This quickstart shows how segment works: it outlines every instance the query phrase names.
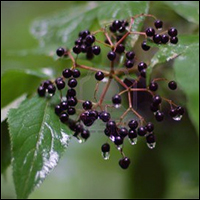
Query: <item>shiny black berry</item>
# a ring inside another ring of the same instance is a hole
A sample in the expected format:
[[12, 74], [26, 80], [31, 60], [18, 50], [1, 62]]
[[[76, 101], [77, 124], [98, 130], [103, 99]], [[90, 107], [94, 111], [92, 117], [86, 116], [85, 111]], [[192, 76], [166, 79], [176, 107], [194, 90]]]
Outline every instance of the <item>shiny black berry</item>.
[[130, 51], [126, 53], [126, 58], [130, 60], [134, 59], [135, 55], [136, 54], [132, 51]]
[[119, 53], [123, 53], [125, 49], [125, 46], [123, 44], [119, 44], [116, 49], [116, 52]]
[[71, 106], [76, 106], [77, 104], [77, 99], [74, 97], [70, 97], [68, 100], [68, 105]]
[[90, 137], [90, 134], [89, 130], [83, 130], [81, 133], [81, 137], [86, 140]]
[[90, 32], [89, 30], [83, 30], [85, 31], [81, 31], [79, 34], [79, 38], [80, 36], [83, 40], [88, 34], [89, 36]]
[[149, 122], [146, 124], [146, 127], [148, 132], [152, 132], [154, 129], [154, 127], [153, 123]]
[[122, 169], [127, 169], [129, 167], [130, 163], [130, 159], [126, 157], [125, 157], [121, 159], [120, 158], [119, 164]]
[[73, 77], [75, 78], [79, 78], [81, 74], [79, 70], [78, 69], [74, 69], [72, 72]]
[[60, 117], [60, 121], [64, 123], [68, 121], [69, 117], [69, 115], [65, 112], [61, 114]]
[[155, 111], [159, 110], [159, 106], [158, 105], [154, 105], [153, 102], [150, 106], [150, 110], [153, 112], [157, 112]]
[[73, 73], [72, 73], [71, 69], [65, 69], [64, 71], [63, 69], [62, 75], [66, 78], [70, 78], [71, 77]]
[[57, 49], [56, 52], [57, 56], [62, 57], [65, 53], [65, 49], [61, 47]]
[[178, 114], [178, 113], [177, 109], [174, 109], [172, 108], [169, 113], [170, 116], [173, 117], [177, 116]]
[[106, 127], [110, 132], [112, 135], [116, 135], [116, 127], [117, 129], [115, 121], [108, 121], [106, 125]]
[[179, 115], [183, 115], [185, 112], [184, 108], [180, 106], [179, 105], [176, 109]]
[[127, 136], [128, 135], [128, 131], [125, 127], [121, 127], [118, 132], [121, 137], [123, 138]]
[[120, 136], [116, 136], [114, 140], [115, 145], [119, 145], [123, 144], [123, 138]]
[[141, 46], [144, 51], [148, 51], [150, 48], [150, 46], [146, 44], [148, 43], [145, 41], [143, 41], [141, 45]]
[[110, 145], [107, 143], [103, 144], [101, 147], [101, 151], [105, 153], [108, 152], [110, 152]]
[[76, 90], [75, 90], [71, 88], [72, 89], [70, 89], [67, 91], [67, 95], [65, 96], [70, 97], [75, 97], [76, 95]]
[[163, 25], [163, 22], [160, 20], [156, 20], [154, 23], [154, 25], [156, 28], [157, 29], [161, 29]]
[[178, 32], [176, 28], [173, 27], [169, 29], [168, 32], [169, 36], [173, 37], [177, 36]]
[[161, 97], [159, 95], [155, 95], [152, 100], [153, 100], [153, 104], [154, 106], [158, 106], [162, 101]]
[[155, 30], [151, 27], [150, 27], [145, 30], [147, 31], [145, 31], [147, 36], [150, 37], [154, 36], [155, 32]]
[[117, 30], [121, 27], [122, 23], [120, 20], [115, 20], [114, 22], [113, 20], [112, 27], [116, 30]]
[[173, 44], [177, 44], [178, 42], [178, 38], [176, 37], [172, 37], [171, 39], [170, 37], [170, 42]]
[[90, 101], [85, 101], [85, 103], [84, 101], [82, 105], [85, 110], [90, 110], [92, 107], [92, 102]]
[[80, 38], [75, 41], [75, 45], [79, 45], [78, 46], [82, 45], [83, 41], [82, 42], [82, 38]]
[[144, 70], [141, 70], [140, 75], [141, 77], [146, 78], [146, 69], [142, 69]]
[[112, 24], [110, 27], [109, 25], [109, 30], [113, 33], [117, 32], [116, 31], [116, 30], [113, 26]]
[[73, 88], [77, 86], [77, 80], [75, 78], [71, 78], [70, 80], [69, 78], [68, 85], [69, 87]]
[[104, 122], [108, 122], [109, 121], [111, 117], [109, 113], [105, 111], [103, 111], [99, 114], [101, 115], [99, 116], [102, 121]]
[[126, 30], [125, 26], [121, 26], [118, 31], [121, 33], [122, 33]]
[[128, 137], [131, 139], [133, 139], [137, 137], [137, 131], [134, 129], [130, 129], [128, 133]]
[[42, 86], [46, 89], [47, 89], [50, 84], [51, 84], [53, 83], [49, 80], [47, 80], [43, 82]]
[[154, 134], [149, 134], [146, 138], [146, 142], [150, 144], [155, 143], [156, 142], [156, 138]]
[[70, 107], [67, 109], [67, 113], [70, 115], [74, 115], [76, 113], [76, 109], [74, 107]]
[[160, 111], [157, 111], [155, 115], [156, 120], [159, 122], [163, 121], [164, 117], [164, 113]]
[[81, 52], [84, 53], [88, 52], [87, 51], [87, 46], [84, 44], [82, 45], [81, 45], [80, 49], [81, 47]]
[[129, 128], [132, 129], [136, 129], [138, 126], [138, 122], [135, 120], [130, 120], [128, 124]]
[[172, 90], [176, 90], [177, 88], [177, 83], [175, 81], [171, 81], [168, 83], [168, 87]]
[[56, 88], [52, 83], [51, 85], [49, 85], [47, 89], [49, 94], [55, 94]]
[[107, 55], [108, 59], [111, 61], [115, 60], [116, 56], [116, 53], [112, 51], [110, 51]]
[[112, 97], [112, 101], [114, 105], [118, 105], [121, 104], [121, 96], [117, 94]]
[[147, 132], [147, 131], [146, 127], [142, 126], [138, 128], [138, 135], [141, 136], [145, 136]]
[[128, 60], [125, 62], [125, 66], [128, 68], [132, 68], [134, 65], [134, 61], [132, 60]]
[[164, 45], [165, 44], [169, 41], [169, 36], [165, 35], [160, 36], [162, 37], [161, 41]]
[[60, 104], [60, 105], [62, 109], [63, 110], [67, 110], [68, 108], [68, 101], [62, 101]]
[[62, 108], [60, 104], [59, 104], [55, 106], [55, 113], [58, 115], [60, 115], [62, 111]]
[[45, 87], [41, 86], [39, 86], [37, 92], [38, 90], [38, 94], [40, 97], [44, 97], [46, 92], [46, 91]]
[[153, 36], [153, 40], [156, 44], [160, 44], [162, 39], [162, 36], [158, 34], [156, 34]]
[[90, 45], [95, 42], [95, 37], [92, 35], [87, 35], [85, 39], [87, 45], [88, 44]]
[[147, 64], [144, 62], [140, 62], [138, 65], [138, 71], [141, 72], [142, 70], [147, 68]]
[[81, 51], [81, 49], [79, 45], [77, 45], [73, 47], [73, 51], [75, 54], [79, 54]]
[[100, 81], [104, 79], [104, 77], [105, 77], [103, 72], [99, 71], [97, 72], [96, 72], [95, 76], [96, 80]]
[[152, 81], [149, 86], [149, 89], [152, 91], [156, 91], [158, 88], [158, 84], [157, 83]]
[[65, 88], [65, 82], [63, 80], [61, 81], [56, 82], [56, 87], [57, 85], [58, 90], [61, 90]]
[[95, 45], [95, 46], [92, 47], [92, 51], [94, 55], [99, 55], [101, 51], [100, 47]]

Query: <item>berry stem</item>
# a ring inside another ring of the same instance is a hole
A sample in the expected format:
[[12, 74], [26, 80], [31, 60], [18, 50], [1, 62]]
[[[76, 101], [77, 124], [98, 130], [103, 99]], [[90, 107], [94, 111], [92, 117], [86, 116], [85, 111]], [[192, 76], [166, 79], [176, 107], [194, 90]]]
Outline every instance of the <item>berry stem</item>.
[[173, 101], [168, 99], [164, 97], [160, 97], [165, 101], [169, 103], [169, 104], [174, 106], [177, 107], [178, 105], [173, 102]]
[[127, 38], [130, 33], [131, 32], [127, 32], [116, 44], [114, 48], [114, 51], [116, 51], [117, 46]]
[[128, 86], [117, 76], [113, 74], [112, 73], [112, 77], [120, 84], [125, 88], [128, 89]]
[[103, 72], [105, 76], [108, 76], [109, 74], [109, 72], [105, 70], [100, 69], [87, 66], [78, 64], [76, 64], [76, 66], [83, 69], [92, 71], [97, 72], [101, 71], [102, 72]]
[[96, 42], [99, 43], [103, 44], [103, 45], [108, 47], [111, 48], [112, 48], [112, 46], [101, 41], [96, 39]]
[[113, 44], [109, 36], [108, 37], [108, 33], [104, 30], [104, 34], [109, 42], [112, 49], [113, 45]]

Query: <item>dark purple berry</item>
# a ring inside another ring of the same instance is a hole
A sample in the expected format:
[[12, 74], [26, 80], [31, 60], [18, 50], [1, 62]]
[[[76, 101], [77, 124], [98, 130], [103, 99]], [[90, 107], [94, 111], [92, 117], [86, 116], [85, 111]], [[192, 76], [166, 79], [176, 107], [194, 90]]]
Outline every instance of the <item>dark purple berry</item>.
[[130, 120], [128, 124], [129, 128], [132, 129], [136, 129], [138, 126], [138, 122], [135, 120]]
[[75, 90], [71, 88], [71, 90], [70, 88], [67, 92], [67, 97], [75, 97], [76, 95], [76, 90]]
[[92, 51], [94, 55], [99, 55], [101, 51], [100, 47], [95, 45], [95, 46], [92, 47]]
[[85, 103], [84, 101], [82, 105], [85, 110], [90, 110], [92, 107], [92, 102], [90, 101], [85, 101]]
[[123, 53], [125, 49], [125, 46], [123, 44], [119, 44], [116, 48], [116, 52], [119, 53]]
[[129, 167], [130, 163], [130, 159], [126, 157], [125, 157], [121, 159], [120, 158], [119, 164], [122, 169], [127, 169]]
[[147, 31], [145, 31], [147, 36], [150, 37], [154, 36], [155, 32], [155, 30], [151, 27], [150, 27], [145, 30]]
[[90, 137], [90, 134], [89, 130], [83, 130], [81, 133], [81, 137], [86, 140]]
[[133, 139], [137, 137], [137, 131], [134, 129], [130, 129], [128, 133], [128, 137], [131, 139]]
[[168, 83], [168, 87], [172, 90], [176, 90], [177, 88], [177, 83], [175, 81], [171, 81]]
[[134, 61], [132, 60], [128, 60], [125, 62], [125, 66], [128, 68], [132, 68], [134, 65]]
[[152, 99], [153, 100], [153, 104], [154, 106], [158, 106], [162, 101], [161, 97], [159, 95], [155, 95]]
[[63, 48], [61, 47], [57, 49], [56, 52], [57, 56], [62, 57], [65, 53], [66, 50]]
[[122, 33], [126, 30], [125, 27], [126, 26], [121, 26], [118, 31], [121, 33]]
[[63, 101], [60, 103], [60, 107], [61, 105], [62, 110], [67, 110], [68, 108], [68, 102], [67, 101]]
[[96, 80], [100, 81], [104, 79], [104, 73], [100, 71], [96, 72], [95, 76]]
[[74, 115], [76, 113], [76, 109], [74, 107], [70, 107], [67, 109], [67, 113], [70, 115]]
[[37, 92], [38, 90], [38, 94], [40, 97], [44, 97], [46, 92], [46, 90], [43, 86], [39, 86]]
[[106, 128], [104, 131], [105, 135], [109, 137], [110, 137], [110, 130]]
[[158, 34], [156, 34], [153, 36], [153, 40], [156, 44], [160, 44], [162, 39], [162, 36]]
[[110, 152], [110, 145], [107, 143], [106, 143], [102, 145], [101, 150], [103, 153]]
[[140, 75], [141, 77], [146, 78], [146, 69], [142, 69], [144, 70], [141, 70]]
[[74, 69], [72, 72], [73, 77], [75, 78], [79, 78], [81, 74], [79, 70], [78, 69]]
[[120, 136], [116, 136], [114, 141], [115, 145], [119, 145], [123, 144], [123, 138]]
[[110, 51], [107, 55], [108, 59], [111, 61], [115, 60], [116, 56], [116, 53], [112, 51]]
[[155, 111], [159, 110], [159, 106], [158, 105], [154, 105], [153, 102], [150, 106], [150, 110], [153, 112], [157, 112]]
[[147, 68], [147, 64], [144, 62], [140, 62], [138, 65], [138, 71], [141, 72], [142, 70]]
[[59, 104], [55, 106], [55, 113], [58, 115], [60, 115], [62, 111], [61, 105]]
[[134, 59], [135, 55], [136, 54], [132, 51], [130, 51], [126, 53], [126, 58], [130, 60]]
[[168, 32], [169, 36], [173, 37], [177, 36], [178, 32], [176, 28], [173, 27], [169, 29]]
[[81, 51], [81, 49], [79, 45], [77, 45], [73, 47], [73, 51], [75, 54], [79, 54]]
[[179, 115], [183, 115], [185, 112], [184, 108], [180, 106], [179, 105], [176, 109]]
[[80, 36], [82, 39], [86, 39], [84, 38], [91, 33], [90, 32], [89, 30], [83, 30], [85, 31], [81, 31], [79, 34], [79, 38]]
[[154, 23], [154, 24], [156, 28], [157, 29], [161, 29], [163, 25], [163, 22], [160, 20], [156, 20]]
[[164, 44], [166, 44], [169, 40], [169, 36], [166, 35], [162, 35], [161, 43], [162, 42]]
[[117, 129], [115, 121], [109, 121], [108, 123], [107, 121], [106, 127], [110, 132], [112, 135], [116, 135], [116, 127]]
[[178, 42], [178, 38], [176, 37], [172, 37], [171, 39], [170, 37], [170, 42], [173, 44], [177, 44]]
[[94, 58], [94, 54], [91, 52], [87, 52], [86, 57], [89, 61], [90, 60]]
[[56, 88], [52, 83], [51, 85], [49, 85], [47, 89], [49, 94], [55, 94]]
[[113, 33], [117, 32], [116, 31], [116, 29], [111, 25], [110, 27], [109, 25], [109, 30]]
[[121, 127], [118, 132], [119, 132], [119, 135], [123, 138], [127, 136], [128, 135], [128, 131], [125, 127]]
[[74, 97], [70, 97], [68, 100], [68, 105], [71, 106], [76, 106], [77, 104], [77, 99]]
[[117, 94], [112, 97], [112, 101], [114, 105], [118, 105], [121, 104], [121, 96]]
[[42, 86], [46, 89], [49, 88], [47, 87], [53, 83], [49, 80], [47, 80], [43, 82]]
[[77, 86], [77, 80], [75, 78], [71, 78], [70, 80], [69, 78], [68, 85], [70, 88], [73, 88]]
[[142, 126], [138, 128], [138, 135], [141, 136], [145, 136], [147, 132], [147, 131], [146, 127]]
[[146, 138], [147, 143], [152, 144], [150, 143], [155, 143], [156, 141], [155, 135], [153, 134], [149, 134]]
[[160, 111], [157, 111], [155, 115], [156, 120], [159, 122], [163, 121], [164, 117], [164, 113]]
[[120, 20], [115, 20], [114, 22], [113, 20], [112, 27], [116, 30], [117, 30], [121, 27], [122, 23]]
[[90, 110], [92, 111], [89, 111], [89, 116], [94, 118], [95, 120], [98, 119], [99, 115], [98, 111], [94, 110]]
[[102, 121], [104, 122], [108, 122], [109, 121], [111, 117], [109, 113], [105, 111], [103, 111], [99, 114], [101, 115], [99, 116]]
[[82, 43], [82, 38], [80, 38], [75, 41], [75, 45], [81, 46], [83, 42]]
[[173, 117], [177, 116], [178, 114], [178, 113], [177, 109], [174, 109], [172, 108], [169, 113], [170, 116]]
[[83, 44], [84, 45], [81, 45], [80, 49], [81, 47], [81, 52], [84, 53], [88, 52], [87, 51], [87, 46]]
[[154, 130], [154, 126], [153, 123], [150, 122], [146, 124], [146, 127], [148, 132], [152, 132]]
[[62, 75], [66, 78], [70, 78], [72, 76], [72, 72], [71, 69], [65, 69], [64, 71], [63, 69]]
[[157, 83], [152, 81], [149, 86], [149, 89], [152, 91], [156, 91], [158, 88], [158, 84]]
[[63, 80], [61, 81], [56, 82], [56, 87], [57, 85], [58, 90], [61, 90], [65, 88], [65, 82]]
[[92, 35], [87, 35], [85, 40], [87, 45], [88, 43], [90, 45], [94, 43], [95, 41], [95, 37]]
[[144, 51], [148, 51], [150, 48], [150, 46], [148, 46], [146, 41], [143, 41], [141, 45], [141, 46]]
[[60, 121], [64, 123], [66, 123], [68, 121], [69, 117], [69, 115], [65, 112], [61, 114], [60, 117]]

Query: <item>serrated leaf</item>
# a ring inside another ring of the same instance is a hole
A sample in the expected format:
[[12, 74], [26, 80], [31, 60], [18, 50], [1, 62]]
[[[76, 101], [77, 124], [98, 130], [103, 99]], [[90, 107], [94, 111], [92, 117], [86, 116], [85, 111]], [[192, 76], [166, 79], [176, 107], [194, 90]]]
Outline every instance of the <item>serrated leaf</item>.
[[[117, 18], [120, 19], [125, 19], [135, 15], [148, 12], [148, 7], [149, 3], [146, 1], [131, 1], [133, 2], [125, 1], [120, 1], [112, 2], [91, 2], [85, 5], [78, 6], [70, 10], [68, 9], [53, 16], [52, 16], [34, 21], [33, 26], [32, 24], [31, 32], [35, 38], [39, 40], [40, 46], [40, 50], [44, 48], [43, 53], [49, 55], [51, 50], [55, 49], [59, 46], [67, 46], [67, 48], [72, 48], [74, 42], [77, 38], [80, 31], [90, 28], [96, 19], [97, 18], [101, 25], [105, 25], [109, 22], [112, 22], [112, 20]], [[134, 29], [137, 30], [138, 26], [141, 25], [141, 19], [140, 19], [134, 23]]]
[[9, 165], [10, 165], [11, 160], [11, 156], [10, 141], [8, 129], [8, 125], [6, 120], [4, 120], [1, 124], [1, 173], [4, 173]]
[[161, 2], [167, 5], [172, 9], [178, 14], [187, 20], [187, 21], [192, 22], [198, 24], [199, 24], [199, 1], [163, 1]]
[[1, 97], [1, 108], [7, 105], [15, 99], [25, 93], [28, 93], [33, 91], [36, 90], [37, 87], [42, 77], [43, 79], [51, 77], [51, 69], [43, 69], [47, 71], [45, 72], [50, 72], [50, 74], [43, 72], [39, 70], [21, 69], [12, 69], [14, 70], [9, 70], [3, 73], [2, 77], [1, 78], [1, 92], [2, 96]]
[[40, 98], [36, 96], [35, 98], [25, 100], [19, 107], [18, 109], [11, 109], [8, 116], [9, 129], [10, 131], [12, 158], [13, 174], [16, 192], [18, 198], [27, 198], [36, 186], [39, 186], [49, 173], [57, 164], [60, 158], [66, 149], [67, 148], [71, 133], [67, 126], [63, 124], [59, 121], [59, 118], [55, 115], [54, 110], [50, 103], [50, 101], [46, 99]]

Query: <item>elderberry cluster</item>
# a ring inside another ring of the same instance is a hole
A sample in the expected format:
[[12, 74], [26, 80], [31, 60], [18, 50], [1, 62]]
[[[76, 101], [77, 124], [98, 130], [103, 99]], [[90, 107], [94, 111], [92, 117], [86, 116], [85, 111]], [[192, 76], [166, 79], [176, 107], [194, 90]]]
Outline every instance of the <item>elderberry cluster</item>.
[[[75, 46], [70, 50], [61, 47], [56, 50], [58, 57], [68, 56], [72, 61], [72, 66], [63, 70], [62, 75], [54, 80], [45, 80], [38, 88], [38, 93], [40, 97], [51, 97], [56, 93], [56, 89], [60, 91], [60, 101], [55, 107], [55, 112], [58, 116], [61, 122], [67, 125], [74, 132], [73, 136], [81, 143], [87, 140], [90, 136], [90, 132], [89, 128], [98, 120], [102, 122], [105, 126], [102, 132], [119, 151], [123, 157], [119, 160], [119, 164], [122, 169], [127, 169], [131, 162], [129, 158], [125, 156], [123, 149], [124, 142], [127, 138], [131, 145], [136, 145], [139, 136], [145, 138], [147, 145], [150, 149], [154, 149], [156, 142], [156, 137], [154, 131], [154, 124], [151, 122], [146, 122], [144, 118], [132, 107], [132, 98], [131, 93], [145, 92], [151, 95], [152, 99], [149, 106], [154, 115], [156, 120], [160, 122], [164, 120], [164, 113], [161, 104], [167, 102], [170, 106], [169, 114], [174, 120], [179, 121], [184, 113], [184, 109], [180, 106], [176, 105], [173, 101], [160, 96], [157, 92], [159, 88], [158, 81], [167, 81], [169, 90], [177, 90], [177, 83], [174, 81], [169, 81], [164, 78], [156, 78], [151, 80], [150, 84], [139, 87], [139, 83], [146, 78], [146, 70], [148, 66], [146, 62], [138, 60], [135, 52], [131, 50], [127, 51], [125, 41], [129, 34], [140, 34], [151, 39], [155, 44], [165, 44], [169, 41], [175, 45], [178, 41], [176, 28], [169, 28], [168, 35], [155, 32], [155, 28], [148, 27], [145, 32], [135, 32], [130, 30], [135, 20], [114, 20], [109, 26], [96, 32], [91, 32], [88, 30], [84, 30], [79, 33], [78, 38], [75, 42]], [[92, 71], [97, 82], [97, 86], [106, 76], [108, 80], [101, 94], [100, 99], [95, 102], [91, 100], [82, 100], [77, 98], [76, 86], [79, 84], [77, 80], [81, 75], [79, 68]], [[81, 53], [85, 53], [87, 59], [91, 59], [96, 55], [101, 54], [101, 48], [95, 44], [99, 42], [110, 48], [107, 57], [111, 64], [110, 71], [103, 70], [82, 65], [78, 63], [78, 59], [73, 58], [71, 51], [77, 55]], [[132, 72], [136, 73], [137, 79], [128, 82], [121, 80], [120, 75], [124, 75], [120, 69], [115, 69], [115, 64], [119, 60], [115, 58], [122, 56], [124, 53], [124, 64], [120, 67], [127, 72]], [[114, 94], [110, 100], [112, 103], [108, 105], [103, 103], [112, 79], [117, 82], [124, 88], [119, 94]], [[122, 94], [127, 94], [127, 98], [129, 102], [129, 106], [119, 119], [115, 119], [108, 110], [108, 106], [119, 110], [122, 103]], [[107, 141], [101, 147], [102, 156], [105, 160], [109, 159], [111, 146]], [[104, 41], [96, 41], [95, 34], [102, 32], [107, 39]], [[163, 26], [162, 20], [157, 20], [153, 23], [156, 29], [161, 30]], [[125, 122], [124, 119], [128, 112], [133, 112], [137, 118], [132, 118]], [[150, 49], [145, 40], [142, 44], [142, 48], [146, 51]], [[74, 115], [77, 117], [72, 117]]]

